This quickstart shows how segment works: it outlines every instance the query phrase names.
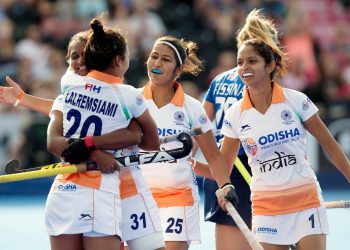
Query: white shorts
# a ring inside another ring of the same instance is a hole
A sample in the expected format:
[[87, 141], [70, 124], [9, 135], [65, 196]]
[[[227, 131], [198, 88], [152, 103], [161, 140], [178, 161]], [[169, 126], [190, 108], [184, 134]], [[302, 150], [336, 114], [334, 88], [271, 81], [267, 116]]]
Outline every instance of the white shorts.
[[158, 208], [150, 191], [146, 191], [124, 199], [122, 199], [122, 237], [123, 241], [127, 241], [142, 237], [156, 232], [162, 232]]
[[49, 235], [55, 236], [63, 234], [86, 234], [87, 236], [98, 235], [116, 235], [121, 236], [121, 202], [118, 191], [117, 194], [113, 193], [110, 193], [86, 187], [70, 182], [55, 180], [52, 186], [46, 202], [45, 215], [45, 222], [47, 231]]
[[258, 242], [281, 245], [292, 245], [298, 243], [304, 236], [319, 234], [328, 234], [328, 221], [325, 207], [323, 206], [316, 208], [312, 208], [292, 213], [279, 215], [267, 216], [257, 215], [252, 218], [252, 229]]
[[194, 243], [201, 244], [200, 227], [200, 223], [199, 200], [194, 202], [194, 206], [182, 206], [159, 208], [164, 237], [164, 241], [187, 241], [189, 244]]

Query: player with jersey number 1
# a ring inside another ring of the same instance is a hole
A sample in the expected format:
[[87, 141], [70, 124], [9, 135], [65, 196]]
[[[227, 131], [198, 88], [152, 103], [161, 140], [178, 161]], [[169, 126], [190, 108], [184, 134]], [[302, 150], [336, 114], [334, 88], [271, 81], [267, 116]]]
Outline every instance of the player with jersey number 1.
[[[221, 133], [224, 117], [228, 109], [235, 103], [242, 98], [244, 92], [247, 87], [238, 74], [236, 67], [217, 75], [213, 80], [206, 94], [203, 105], [209, 118], [213, 121], [216, 131], [216, 139], [218, 144], [221, 144], [223, 136]], [[215, 181], [210, 178], [205, 178], [203, 182], [204, 194], [204, 205], [205, 221], [215, 222], [215, 244], [217, 250], [244, 250], [249, 247], [247, 241], [234, 220], [226, 212], [222, 210], [217, 202], [215, 193], [218, 187]], [[248, 14], [244, 25], [239, 31], [236, 38], [238, 45], [247, 40], [255, 38], [259, 38], [263, 40], [272, 39], [278, 44], [278, 32], [273, 22], [265, 17], [261, 10], [254, 9]], [[230, 178], [232, 183], [234, 183], [239, 201], [237, 211], [249, 228], [251, 228], [251, 211], [250, 188], [239, 166], [235, 166], [232, 170]], [[248, 159], [241, 145], [238, 154], [238, 158], [251, 176], [251, 170], [248, 164]], [[201, 169], [201, 162], [196, 161], [195, 169]], [[241, 129], [249, 129], [248, 124]]]
[[237, 70], [240, 77], [248, 87], [245, 91], [242, 99], [230, 107], [225, 116], [221, 132], [224, 136], [221, 151], [230, 166], [233, 165], [241, 142], [247, 156], [252, 172], [251, 187], [252, 209], [253, 216], [252, 225], [253, 233], [265, 250], [288, 250], [290, 245], [296, 245], [296, 249], [321, 250], [326, 250], [326, 235], [328, 231], [327, 215], [320, 187], [315, 174], [307, 157], [306, 148], [306, 131], [310, 132], [319, 142], [333, 164], [350, 182], [350, 163], [341, 148], [317, 114], [317, 108], [307, 96], [300, 92], [282, 87], [279, 83], [281, 77], [286, 71], [287, 56], [273, 39], [267, 37], [263, 40], [258, 38], [247, 40], [238, 45]]

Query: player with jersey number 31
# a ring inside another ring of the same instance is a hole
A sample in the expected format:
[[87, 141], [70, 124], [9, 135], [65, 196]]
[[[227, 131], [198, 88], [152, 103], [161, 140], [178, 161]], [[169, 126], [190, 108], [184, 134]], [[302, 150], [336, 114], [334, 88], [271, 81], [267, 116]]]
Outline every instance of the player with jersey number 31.
[[288, 250], [290, 245], [296, 244], [296, 249], [321, 250], [326, 250], [326, 235], [328, 231], [328, 225], [326, 211], [320, 187], [315, 174], [306, 155], [306, 132], [309, 131], [319, 142], [331, 161], [342, 174], [350, 182], [350, 164], [340, 146], [335, 140], [317, 114], [318, 109], [307, 96], [300, 92], [282, 87], [279, 83], [280, 76], [286, 72], [286, 56], [273, 39], [267, 37], [264, 41], [260, 39], [253, 39], [245, 41], [238, 46], [237, 66], [239, 76], [248, 87], [245, 91], [242, 99], [230, 107], [225, 116], [221, 132], [224, 136], [221, 151], [230, 166], [234, 163], [241, 142], [247, 156], [252, 171], [251, 190], [253, 220], [252, 229], [257, 240], [262, 243], [265, 250]]

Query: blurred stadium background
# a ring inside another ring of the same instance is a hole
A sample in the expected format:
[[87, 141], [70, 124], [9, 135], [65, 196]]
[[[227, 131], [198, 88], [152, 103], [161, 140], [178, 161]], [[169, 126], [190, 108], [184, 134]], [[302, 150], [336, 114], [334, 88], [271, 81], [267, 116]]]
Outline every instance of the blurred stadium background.
[[[68, 41], [74, 33], [88, 28], [89, 20], [105, 11], [109, 12], [108, 24], [117, 26], [127, 34], [130, 53], [130, 67], [126, 75], [127, 83], [136, 86], [142, 86], [148, 81], [144, 64], [153, 43], [157, 37], [168, 34], [193, 40], [199, 44], [200, 56], [205, 62], [205, 71], [195, 78], [186, 75], [180, 80], [187, 93], [201, 100], [213, 77], [219, 73], [235, 66], [236, 47], [235, 36], [238, 29], [243, 26], [247, 13], [254, 8], [263, 8], [265, 14], [273, 19], [281, 33], [280, 38], [290, 57], [289, 74], [282, 80], [285, 86], [304, 92], [316, 103], [320, 110], [320, 115], [332, 132], [346, 153], [350, 158], [350, 0], [344, 0], [191, 0], [66, 0], [0, 0], [0, 85], [6, 85], [5, 76], [8, 75], [20, 83], [27, 93], [48, 98], [55, 98], [59, 93], [60, 78], [67, 68], [65, 56]], [[34, 167], [55, 162], [59, 160], [46, 151], [46, 130], [48, 118], [23, 108], [4, 105], [0, 104], [0, 161], [3, 166], [8, 160], [15, 158], [20, 160], [22, 166]], [[316, 142], [310, 141], [310, 155], [323, 189], [349, 189], [348, 183], [329, 162]], [[13, 188], [15, 184], [0, 185], [0, 194], [21, 193], [47, 193], [51, 180], [45, 179], [23, 188]], [[38, 185], [42, 182], [46, 186]]]

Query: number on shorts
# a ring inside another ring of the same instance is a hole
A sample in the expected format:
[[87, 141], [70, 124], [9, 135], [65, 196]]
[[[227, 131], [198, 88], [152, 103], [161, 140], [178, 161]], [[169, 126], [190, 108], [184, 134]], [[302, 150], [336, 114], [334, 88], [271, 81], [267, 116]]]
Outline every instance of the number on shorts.
[[309, 217], [309, 221], [311, 221], [311, 227], [314, 228], [315, 228], [314, 214], [313, 214]]
[[[80, 132], [80, 137], [78, 138], [82, 138], [86, 137], [88, 131], [91, 124], [94, 124], [95, 129], [93, 134], [94, 136], [101, 135], [102, 129], [102, 122], [101, 118], [95, 115], [91, 115], [84, 121]], [[78, 110], [74, 109], [72, 109], [68, 111], [67, 116], [67, 120], [69, 121], [73, 118], [74, 120], [72, 125], [65, 135], [65, 137], [71, 137], [78, 129], [80, 125], [81, 121], [81, 114]]]
[[167, 221], [169, 224], [166, 230], [166, 233], [171, 233], [175, 232], [175, 233], [179, 234], [183, 231], [182, 230], [183, 219], [177, 218], [179, 219], [176, 219], [172, 217], [170, 217]]
[[144, 211], [141, 215], [141, 216], [136, 215], [138, 214], [132, 214], [130, 217], [131, 220], [133, 220], [133, 225], [131, 225], [131, 227], [133, 230], [137, 230], [139, 228], [140, 224], [141, 221], [142, 223], [143, 228], [146, 228], [146, 219]]

